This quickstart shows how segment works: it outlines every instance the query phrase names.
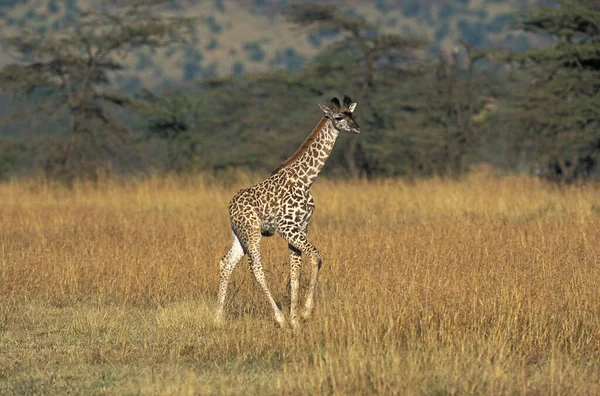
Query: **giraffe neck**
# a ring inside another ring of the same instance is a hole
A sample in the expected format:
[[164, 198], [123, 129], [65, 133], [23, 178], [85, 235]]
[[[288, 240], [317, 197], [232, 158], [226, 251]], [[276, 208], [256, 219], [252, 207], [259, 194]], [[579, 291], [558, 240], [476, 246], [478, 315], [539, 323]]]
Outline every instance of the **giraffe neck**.
[[289, 166], [298, 177], [299, 182], [309, 188], [318, 176], [330, 155], [338, 136], [339, 132], [328, 118], [323, 118], [301, 148], [303, 151]]

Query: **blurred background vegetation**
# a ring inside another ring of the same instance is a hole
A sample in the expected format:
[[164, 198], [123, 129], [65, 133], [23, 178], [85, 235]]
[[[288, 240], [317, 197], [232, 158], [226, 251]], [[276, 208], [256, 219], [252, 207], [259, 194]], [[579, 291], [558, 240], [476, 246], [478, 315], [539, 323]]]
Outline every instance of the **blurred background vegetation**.
[[64, 181], [151, 172], [222, 172], [237, 168], [268, 173], [294, 152], [322, 116], [316, 103], [327, 103], [332, 96], [350, 95], [356, 102], [362, 133], [357, 137], [342, 136], [324, 172], [332, 177], [460, 177], [479, 164], [488, 164], [504, 172], [533, 174], [561, 183], [598, 178], [600, 147], [600, 3], [592, 0], [539, 1], [515, 0], [399, 0], [295, 2], [282, 0], [176, 1], [1, 0], [0, 5], [1, 47], [0, 68], [0, 179], [40, 174]]

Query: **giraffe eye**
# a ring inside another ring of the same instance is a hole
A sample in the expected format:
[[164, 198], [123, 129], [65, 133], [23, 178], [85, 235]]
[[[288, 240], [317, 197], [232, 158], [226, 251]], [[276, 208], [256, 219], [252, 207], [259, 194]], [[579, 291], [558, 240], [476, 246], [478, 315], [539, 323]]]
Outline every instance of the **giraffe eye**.
[[334, 116], [335, 120], [340, 121], [344, 118], [340, 116], [335, 116], [335, 118]]

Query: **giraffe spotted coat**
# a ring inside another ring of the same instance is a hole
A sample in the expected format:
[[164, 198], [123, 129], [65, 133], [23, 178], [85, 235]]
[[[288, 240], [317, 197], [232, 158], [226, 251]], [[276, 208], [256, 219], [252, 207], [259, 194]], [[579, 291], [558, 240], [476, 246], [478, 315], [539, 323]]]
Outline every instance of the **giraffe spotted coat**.
[[299, 284], [302, 266], [302, 253], [313, 266], [308, 293], [301, 316], [306, 319], [312, 314], [319, 270], [322, 264], [321, 253], [307, 238], [308, 227], [315, 208], [310, 188], [322, 169], [332, 150], [340, 131], [359, 133], [359, 127], [352, 115], [356, 105], [346, 96], [342, 105], [337, 98], [332, 98], [332, 108], [320, 104], [324, 116], [300, 148], [287, 160], [265, 181], [238, 192], [231, 200], [229, 210], [232, 232], [232, 246], [220, 262], [220, 281], [217, 312], [217, 318], [222, 318], [228, 281], [235, 267], [244, 255], [248, 255], [249, 265], [257, 282], [268, 299], [274, 312], [275, 319], [279, 325], [286, 326], [285, 317], [275, 302], [267, 285], [262, 266], [260, 250], [260, 242], [263, 236], [279, 235], [288, 242], [290, 269], [291, 302], [290, 307], [290, 320], [293, 327], [298, 328], [299, 324], [297, 308]]

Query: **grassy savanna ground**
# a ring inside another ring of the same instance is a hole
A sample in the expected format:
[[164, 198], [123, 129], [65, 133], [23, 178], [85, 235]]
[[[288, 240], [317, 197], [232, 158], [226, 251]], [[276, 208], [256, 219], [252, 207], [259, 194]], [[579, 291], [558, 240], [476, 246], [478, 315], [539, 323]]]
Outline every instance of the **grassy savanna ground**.
[[[223, 185], [202, 177], [183, 179], [152, 179], [124, 184], [76, 185], [71, 189], [35, 182], [12, 182], [0, 184], [0, 394], [52, 393], [163, 394], [289, 394], [314, 393], [452, 394], [457, 393], [516, 394], [600, 394], [600, 186], [588, 185], [559, 189], [530, 178], [473, 176], [460, 182], [434, 180], [414, 182], [390, 181], [374, 183], [318, 180], [313, 191], [317, 207], [309, 235], [324, 256], [315, 315], [297, 334], [274, 326], [271, 309], [251, 277], [245, 258], [235, 271], [229, 291], [225, 325], [214, 324], [212, 316], [218, 282], [218, 261], [230, 242], [227, 204], [234, 192], [248, 184], [248, 180]], [[287, 246], [280, 238], [264, 238], [262, 248], [268, 282], [278, 302], [289, 308]]]

